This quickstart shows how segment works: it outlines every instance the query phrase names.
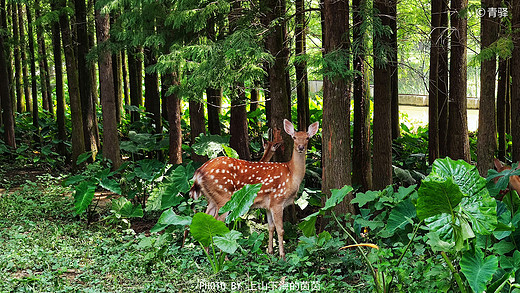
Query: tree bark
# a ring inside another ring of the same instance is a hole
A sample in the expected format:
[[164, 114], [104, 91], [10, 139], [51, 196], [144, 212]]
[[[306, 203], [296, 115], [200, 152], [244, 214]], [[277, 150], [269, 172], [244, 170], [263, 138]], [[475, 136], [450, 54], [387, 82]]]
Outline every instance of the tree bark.
[[[270, 25], [275, 19], [280, 22], [274, 27], [266, 38], [266, 47], [268, 51], [275, 59], [273, 64], [268, 67], [270, 104], [270, 112], [268, 117], [269, 125], [272, 129], [283, 129], [283, 119], [291, 120], [290, 110], [290, 94], [288, 91], [289, 85], [287, 84], [286, 71], [289, 51], [286, 45], [287, 41], [285, 21], [281, 20], [285, 14], [286, 8], [284, 0], [265, 0], [266, 15], [264, 24]], [[293, 140], [287, 135], [283, 135], [284, 147], [280, 147], [275, 154], [274, 161], [289, 161], [291, 156]]]
[[[350, 126], [350, 96], [349, 87], [351, 82], [330, 68], [325, 68], [323, 95], [322, 149], [322, 192], [329, 197], [332, 189], [338, 189], [351, 184], [351, 173]], [[344, 36], [348, 36], [349, 8], [347, 0], [325, 0], [323, 6], [324, 24], [326, 32], [324, 42], [324, 53], [326, 59], [328, 54], [338, 54], [343, 57], [348, 54], [350, 45], [349, 40]], [[334, 208], [338, 214], [350, 213], [355, 215], [355, 209], [349, 203], [352, 198], [350, 193], [345, 200]], [[349, 68], [349, 63], [341, 65]], [[326, 199], [324, 197], [321, 204], [325, 203]]]
[[365, 57], [366, 43], [366, 31], [363, 31], [362, 26], [364, 19], [363, 13], [366, 13], [367, 7], [367, 0], [355, 0], [352, 2], [353, 16], [353, 41], [356, 47], [353, 51], [353, 66], [355, 71], [359, 72], [354, 78], [353, 94], [354, 98], [354, 109], [353, 144], [352, 160], [353, 170], [358, 170], [352, 173], [352, 184], [361, 186], [360, 191], [366, 191], [372, 189], [372, 171], [371, 160], [370, 137], [370, 96], [367, 66]]
[[24, 108], [22, 89], [22, 74], [21, 57], [19, 37], [18, 24], [18, 13], [17, 6], [20, 4], [12, 4], [12, 17], [11, 15], [12, 22], [13, 33], [14, 51], [13, 49], [14, 55], [14, 65], [15, 63], [14, 77], [15, 81], [14, 84], [16, 95], [15, 106], [17, 113], [22, 113], [25, 107]]
[[448, 96], [449, 84], [448, 59], [448, 35], [449, 31], [448, 26], [449, 17], [448, 4], [448, 0], [442, 0], [441, 13], [441, 24], [440, 22], [441, 31], [439, 49], [438, 72], [438, 81], [437, 85], [438, 89], [437, 93], [438, 99], [438, 108], [439, 114], [438, 114], [439, 144], [439, 154], [440, 158], [448, 156], [448, 132], [449, 110]]
[[112, 55], [112, 67], [114, 83], [114, 89], [116, 100], [116, 119], [118, 126], [121, 122], [122, 114], [122, 89], [121, 66], [121, 54], [120, 50]]
[[86, 10], [86, 5], [85, 0], [75, 0], [74, 2], [76, 22], [76, 32], [77, 36], [76, 43], [77, 49], [78, 74], [79, 86], [82, 113], [85, 141], [85, 149], [92, 152], [93, 157], [95, 157], [98, 151], [98, 146], [99, 142], [97, 128], [97, 121], [92, 93], [92, 80], [90, 70], [90, 66], [86, 58], [89, 49]]
[[96, 33], [98, 45], [101, 49], [98, 61], [99, 72], [100, 92], [103, 120], [103, 156], [112, 162], [112, 169], [118, 169], [121, 165], [121, 160], [119, 139], [117, 125], [116, 109], [117, 107], [112, 64], [112, 54], [104, 43], [109, 40], [110, 28], [110, 16], [107, 14], [103, 14], [98, 10], [96, 10]]
[[498, 143], [498, 159], [505, 162], [506, 153], [507, 149], [506, 130], [506, 94], [509, 81], [508, 70], [508, 60], [500, 58], [498, 68], [497, 103], [497, 115], [496, 117], [497, 121]]
[[[65, 123], [65, 106], [63, 84], [62, 58], [61, 47], [60, 26], [59, 22], [54, 22], [51, 27], [52, 31], [52, 35], [53, 53], [55, 68], [54, 67], [55, 75], [55, 80], [56, 88], [55, 86], [57, 107], [56, 110], [56, 118], [58, 133], [58, 140], [60, 141], [58, 144], [58, 153], [64, 156], [67, 154], [67, 149], [65, 143], [67, 140], [66, 128]], [[51, 7], [53, 11], [57, 11], [56, 2], [52, 0]]]
[[461, 16], [460, 12], [465, 10], [468, 4], [467, 0], [452, 0], [451, 5], [452, 12], [451, 17], [452, 28], [451, 41], [450, 75], [449, 78], [449, 102], [450, 100], [448, 129], [449, 133], [448, 140], [448, 154], [453, 159], [462, 159], [470, 163], [470, 155], [467, 118], [467, 47], [467, 19]]
[[220, 114], [220, 110], [222, 99], [222, 89], [217, 89], [209, 88], [206, 90], [207, 100], [208, 122], [208, 130], [210, 134], [217, 135], [221, 134], [220, 120], [219, 116]]
[[248, 125], [247, 119], [246, 102], [245, 92], [242, 85], [237, 85], [234, 92], [235, 98], [232, 98], [231, 105], [230, 130], [230, 146], [238, 152], [239, 158], [246, 160], [251, 160], [251, 156], [249, 148]]
[[[494, 55], [493, 58], [481, 61], [481, 66], [480, 81], [481, 83], [479, 115], [479, 124], [477, 144], [477, 166], [481, 176], [486, 177], [488, 170], [494, 167], [493, 161], [497, 147], [496, 135], [495, 104], [495, 88], [496, 78], [495, 74], [496, 68], [496, 58]], [[490, 46], [497, 38], [499, 26], [495, 19], [491, 19], [487, 13], [481, 19], [481, 50]], [[481, 0], [481, 6], [486, 9], [499, 6], [500, 2], [493, 0]]]
[[295, 25], [295, 56], [302, 59], [294, 62], [296, 76], [297, 88], [297, 107], [298, 129], [302, 130], [306, 129], [310, 125], [309, 98], [308, 86], [307, 63], [305, 59], [306, 51], [306, 31], [307, 29], [305, 13], [305, 4], [304, 0], [296, 0], [295, 3], [296, 10]]
[[397, 0], [386, 0], [389, 6], [389, 25], [392, 30], [389, 56], [390, 56], [389, 68], [391, 76], [391, 113], [392, 135], [392, 140], [400, 137], [399, 105], [398, 76], [398, 59], [397, 52], [398, 48], [397, 41]]
[[[174, 93], [171, 94], [163, 96], [163, 100], [166, 104], [168, 109], [167, 111], [168, 115], [169, 133], [169, 164], [182, 164], [182, 145], [181, 112], [181, 101], [179, 97]], [[170, 86], [178, 85], [178, 75], [175, 73], [168, 74], [162, 75], [162, 87], [164, 87], [164, 92], [166, 92]]]
[[21, 60], [23, 85], [25, 101], [25, 112], [32, 112], [31, 93], [29, 89], [29, 77], [27, 65], [27, 62], [23, 62], [27, 60], [26, 53], [26, 46], [24, 22], [22, 4], [17, 4], [18, 14], [18, 20], [19, 40], [20, 52]]
[[[79, 155], [85, 152], [85, 139], [83, 131], [83, 122], [79, 86], [77, 64], [73, 47], [73, 40], [68, 18], [66, 14], [62, 13], [60, 16], [60, 27], [61, 31], [66, 64], [68, 86], [69, 92], [72, 129], [72, 160], [73, 166], [76, 166], [76, 162]], [[64, 0], [60, 1], [61, 7], [64, 7]]]
[[[374, 52], [374, 81], [373, 144], [373, 187], [377, 190], [381, 190], [392, 183], [392, 140], [391, 121], [391, 73], [388, 64], [389, 56], [390, 52]], [[385, 0], [374, 0], [374, 8], [379, 12], [378, 17], [383, 25], [390, 25], [389, 16], [390, 4]], [[391, 38], [376, 31], [374, 34], [374, 42], [378, 43], [377, 47], [388, 47], [391, 42]]]
[[4, 37], [2, 33], [0, 33], [0, 102], [0, 109], [2, 113], [2, 119], [4, 127], [4, 142], [8, 145], [14, 149], [16, 148], [15, 131], [15, 123], [13, 113], [12, 103], [9, 90], [11, 86], [10, 84], [8, 72], [8, 64], [6, 59]]
[[512, 81], [510, 98], [511, 104], [511, 125], [512, 147], [512, 157], [514, 163], [520, 161], [520, 127], [518, 127], [520, 124], [520, 70], [516, 70], [520, 67], [520, 5], [519, 1], [513, 1], [512, 22], [513, 39], [514, 47], [512, 54], [511, 65], [511, 73]]
[[[205, 126], [204, 109], [203, 104], [199, 102], [192, 99], [189, 102], [190, 125], [191, 131], [191, 144], [193, 145], [195, 142], [195, 138], [199, 136], [202, 133], [206, 134]], [[207, 159], [207, 157], [196, 154], [192, 149], [192, 157], [193, 161], [198, 162], [205, 162]]]
[[[134, 52], [128, 52], [128, 65], [130, 89], [130, 104], [138, 108], [142, 105], [142, 60], [139, 59], [139, 54], [141, 50], [137, 48], [129, 50]], [[139, 121], [140, 117], [140, 113], [136, 111], [131, 111], [131, 122]]]
[[428, 133], [429, 139], [428, 144], [429, 153], [428, 160], [431, 165], [439, 156], [439, 104], [438, 106], [439, 80], [438, 72], [439, 64], [439, 53], [441, 29], [440, 27], [441, 21], [442, 1], [434, 1], [431, 5], [431, 35], [429, 81], [429, 96], [428, 94], [429, 106]]
[[[151, 113], [151, 117], [154, 123], [155, 129], [155, 133], [159, 134], [162, 133], [162, 123], [160, 103], [159, 89], [158, 80], [158, 74], [154, 72], [145, 72], [145, 107], [147, 112]], [[151, 48], [145, 48], [145, 67], [151, 66], [156, 64], [157, 62], [155, 55]]]
[[[35, 129], [35, 133], [34, 138], [36, 142], [40, 143], [39, 115], [38, 104], [38, 95], [36, 75], [36, 63], [34, 49], [34, 36], [32, 28], [32, 16], [31, 11], [28, 5], [26, 5], [26, 11], [28, 26], [28, 36], [29, 53], [30, 61], [31, 83], [32, 102], [33, 116], [32, 114], [33, 122], [33, 126]], [[44, 70], [40, 67], [40, 71]], [[43, 78], [41, 81], [44, 82]]]

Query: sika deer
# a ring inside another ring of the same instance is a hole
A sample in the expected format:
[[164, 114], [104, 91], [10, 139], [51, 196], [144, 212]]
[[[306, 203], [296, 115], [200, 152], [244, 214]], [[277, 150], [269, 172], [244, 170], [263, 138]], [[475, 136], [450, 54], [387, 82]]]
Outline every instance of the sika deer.
[[283, 141], [281, 137], [281, 130], [279, 129], [274, 129], [273, 132], [273, 137], [272, 141], [269, 141], [265, 142], [262, 137], [264, 152], [264, 153], [262, 157], [259, 161], [264, 162], [269, 162], [278, 148], [283, 144]]
[[218, 157], [207, 162], [196, 171], [194, 176], [195, 180], [189, 194], [192, 198], [197, 199], [203, 192], [208, 202], [206, 213], [211, 215], [220, 220], [224, 219], [225, 215], [218, 216], [218, 211], [231, 197], [233, 193], [240, 189], [246, 184], [262, 183], [261, 189], [253, 203], [253, 208], [266, 208], [269, 231], [268, 253], [273, 254], [273, 238], [275, 228], [278, 235], [280, 257], [285, 258], [283, 243], [283, 208], [293, 203], [305, 173], [305, 162], [308, 140], [317, 133], [319, 126], [318, 121], [310, 125], [307, 132], [301, 131], [295, 132], [293, 124], [285, 119], [284, 124], [284, 129], [294, 140], [294, 146], [291, 161], [284, 163], [260, 162], [252, 162], [226, 157]]

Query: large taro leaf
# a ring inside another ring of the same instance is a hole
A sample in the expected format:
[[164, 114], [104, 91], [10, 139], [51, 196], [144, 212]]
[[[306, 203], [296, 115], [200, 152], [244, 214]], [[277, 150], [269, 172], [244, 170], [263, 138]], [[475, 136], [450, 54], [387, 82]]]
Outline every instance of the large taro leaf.
[[223, 222], [216, 220], [213, 216], [203, 213], [198, 213], [193, 216], [192, 222], [190, 226], [190, 232], [195, 240], [199, 241], [204, 247], [208, 247], [212, 242], [213, 236], [222, 236], [230, 231]]
[[474, 253], [469, 251], [463, 254], [462, 258], [460, 262], [461, 271], [465, 276], [469, 284], [473, 291], [478, 293], [482, 292], [486, 289], [486, 285], [491, 279], [493, 275], [498, 268], [498, 258], [492, 254], [484, 259], [484, 254], [481, 250], [477, 248]]
[[217, 157], [220, 153], [225, 152], [229, 156], [237, 158], [238, 157], [237, 153], [232, 150], [229, 146], [230, 136], [208, 135], [202, 134], [195, 138], [195, 142], [192, 147], [196, 154], [200, 155], [207, 156], [211, 159]]
[[454, 211], [456, 206], [461, 202], [463, 195], [460, 189], [450, 177], [446, 178], [438, 177], [430, 175], [423, 181], [418, 191], [417, 208], [417, 217], [421, 220], [443, 213], [448, 214], [452, 214]]
[[172, 208], [165, 210], [161, 215], [157, 223], [150, 231], [151, 232], [159, 232], [166, 228], [167, 226], [172, 225], [182, 226], [189, 225], [192, 223], [192, 218], [188, 216], [182, 216], [175, 214], [175, 213]]
[[409, 224], [413, 224], [413, 220], [416, 216], [416, 209], [411, 200], [407, 198], [407, 200], [401, 202], [391, 211], [388, 219], [386, 228], [391, 235], [398, 229], [404, 229]]
[[215, 245], [220, 249], [225, 252], [229, 254], [233, 254], [238, 248], [239, 246], [237, 242], [237, 241], [240, 237], [242, 235], [239, 231], [233, 230], [230, 231], [222, 236], [215, 236], [214, 239]]
[[486, 180], [479, 175], [475, 167], [461, 160], [456, 161], [446, 158], [435, 161], [431, 174], [422, 182], [417, 201], [417, 214], [420, 219], [424, 219], [431, 232], [436, 233], [440, 240], [455, 243], [455, 248], [458, 252], [464, 248], [464, 242], [468, 239], [474, 237], [475, 233], [486, 235], [491, 233], [497, 225], [496, 208], [496, 201], [490, 195], [486, 187]]
[[112, 207], [111, 207], [113, 211], [125, 218], [143, 217], [144, 213], [141, 205], [134, 206], [129, 200], [124, 197], [120, 197], [112, 201]]
[[96, 184], [90, 181], [83, 181], [75, 188], [74, 197], [75, 215], [79, 215], [86, 211], [86, 210], [93, 200], [96, 188]]
[[220, 210], [220, 214], [224, 213], [229, 212], [225, 220], [227, 224], [234, 221], [238, 218], [243, 215], [249, 210], [253, 203], [257, 195], [261, 188], [261, 183], [251, 185], [247, 184], [241, 189], [237, 191], [233, 194], [231, 198]]

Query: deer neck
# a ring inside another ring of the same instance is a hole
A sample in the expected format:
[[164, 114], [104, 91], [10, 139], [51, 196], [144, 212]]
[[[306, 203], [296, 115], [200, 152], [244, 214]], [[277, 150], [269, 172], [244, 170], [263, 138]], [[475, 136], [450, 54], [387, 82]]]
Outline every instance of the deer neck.
[[304, 153], [300, 153], [295, 149], [294, 148], [291, 160], [287, 163], [292, 176], [292, 183], [298, 186], [299, 188], [299, 185], [303, 179], [305, 172], [306, 166], [305, 162], [306, 158], [306, 152]]

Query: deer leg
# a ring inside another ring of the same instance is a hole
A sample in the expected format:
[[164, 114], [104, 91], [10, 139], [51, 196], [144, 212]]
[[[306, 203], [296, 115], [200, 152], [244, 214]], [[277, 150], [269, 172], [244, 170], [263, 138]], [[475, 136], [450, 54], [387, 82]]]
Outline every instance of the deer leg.
[[273, 218], [272, 214], [270, 210], [266, 210], [266, 214], [268, 222], [269, 237], [268, 244], [268, 252], [269, 254], [273, 254], [274, 249], [273, 248], [273, 239], [275, 227]]
[[279, 206], [276, 209], [272, 211], [273, 220], [276, 230], [278, 237], [279, 247], [279, 251], [280, 257], [284, 259], [285, 261], [285, 255], [283, 241], [284, 232], [283, 225], [283, 207]]

